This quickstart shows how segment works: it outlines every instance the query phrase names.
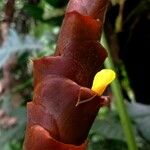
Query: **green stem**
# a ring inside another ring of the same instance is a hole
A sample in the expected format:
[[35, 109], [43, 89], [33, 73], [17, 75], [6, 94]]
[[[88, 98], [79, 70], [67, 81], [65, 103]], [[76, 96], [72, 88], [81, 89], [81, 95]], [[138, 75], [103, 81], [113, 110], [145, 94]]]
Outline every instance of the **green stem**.
[[[124, 99], [121, 88], [120, 84], [118, 79], [116, 79], [112, 82], [111, 86], [113, 94], [114, 94], [116, 107], [118, 111], [120, 118], [120, 119], [124, 132], [127, 142], [128, 148], [130, 150], [137, 150], [137, 147], [135, 138], [134, 133], [132, 127], [131, 121], [128, 115], [128, 114], [125, 103], [124, 104]], [[115, 69], [110, 53], [106, 61], [105, 62], [105, 67], [108, 68], [113, 69], [115, 72]], [[109, 47], [105, 36], [103, 33], [102, 42], [103, 46], [109, 51], [110, 48]]]

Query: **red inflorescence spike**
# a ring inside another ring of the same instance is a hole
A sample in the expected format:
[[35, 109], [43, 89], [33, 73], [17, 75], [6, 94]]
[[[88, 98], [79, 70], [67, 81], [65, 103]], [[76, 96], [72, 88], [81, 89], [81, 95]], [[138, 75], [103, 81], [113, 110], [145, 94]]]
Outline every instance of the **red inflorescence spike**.
[[87, 145], [86, 139], [90, 129], [99, 109], [104, 103], [104, 99], [91, 90], [91, 87], [94, 76], [100, 69], [107, 55], [105, 50], [98, 41], [101, 36], [101, 34], [104, 16], [107, 6], [107, 0], [95, 0], [91, 2], [91, 0], [70, 0], [63, 23], [57, 45], [55, 56], [44, 57], [40, 59], [34, 60], [34, 92], [33, 101], [28, 103], [27, 108], [27, 115], [28, 119], [26, 132], [24, 146], [24, 150], [85, 150]]

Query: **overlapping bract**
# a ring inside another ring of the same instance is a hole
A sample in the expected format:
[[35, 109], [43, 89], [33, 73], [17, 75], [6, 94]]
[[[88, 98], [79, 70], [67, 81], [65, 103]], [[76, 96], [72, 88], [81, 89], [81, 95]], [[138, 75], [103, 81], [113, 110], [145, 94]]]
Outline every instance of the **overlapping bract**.
[[88, 133], [100, 107], [105, 104], [105, 100], [103, 99], [90, 89], [91, 88], [94, 76], [100, 69], [107, 55], [107, 54], [103, 47], [98, 42], [101, 34], [104, 15], [106, 8], [107, 0], [94, 0], [91, 5], [91, 0], [70, 0], [58, 40], [55, 56], [45, 57], [40, 59], [34, 60], [34, 94], [33, 101], [28, 104], [28, 121], [24, 146], [24, 150], [82, 150], [86, 149], [86, 140]]

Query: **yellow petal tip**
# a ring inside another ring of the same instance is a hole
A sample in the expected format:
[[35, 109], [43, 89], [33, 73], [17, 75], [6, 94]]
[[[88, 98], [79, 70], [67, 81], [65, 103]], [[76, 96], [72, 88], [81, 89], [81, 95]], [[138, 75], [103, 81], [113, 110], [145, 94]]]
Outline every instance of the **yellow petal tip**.
[[115, 79], [116, 75], [116, 74], [113, 70], [109, 69], [104, 69], [102, 70], [96, 74], [94, 78], [92, 88], [90, 88], [98, 94], [98, 95], [102, 95], [102, 94], [108, 85]]

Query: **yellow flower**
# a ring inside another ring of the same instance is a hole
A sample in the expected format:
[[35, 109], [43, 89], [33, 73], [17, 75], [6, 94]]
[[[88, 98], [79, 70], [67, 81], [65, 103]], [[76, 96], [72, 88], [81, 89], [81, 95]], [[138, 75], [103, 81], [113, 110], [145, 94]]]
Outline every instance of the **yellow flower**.
[[101, 96], [108, 85], [115, 79], [116, 75], [116, 73], [112, 70], [108, 69], [104, 69], [102, 70], [96, 74], [94, 78], [92, 87], [91, 89], [95, 92], [100, 96]]

